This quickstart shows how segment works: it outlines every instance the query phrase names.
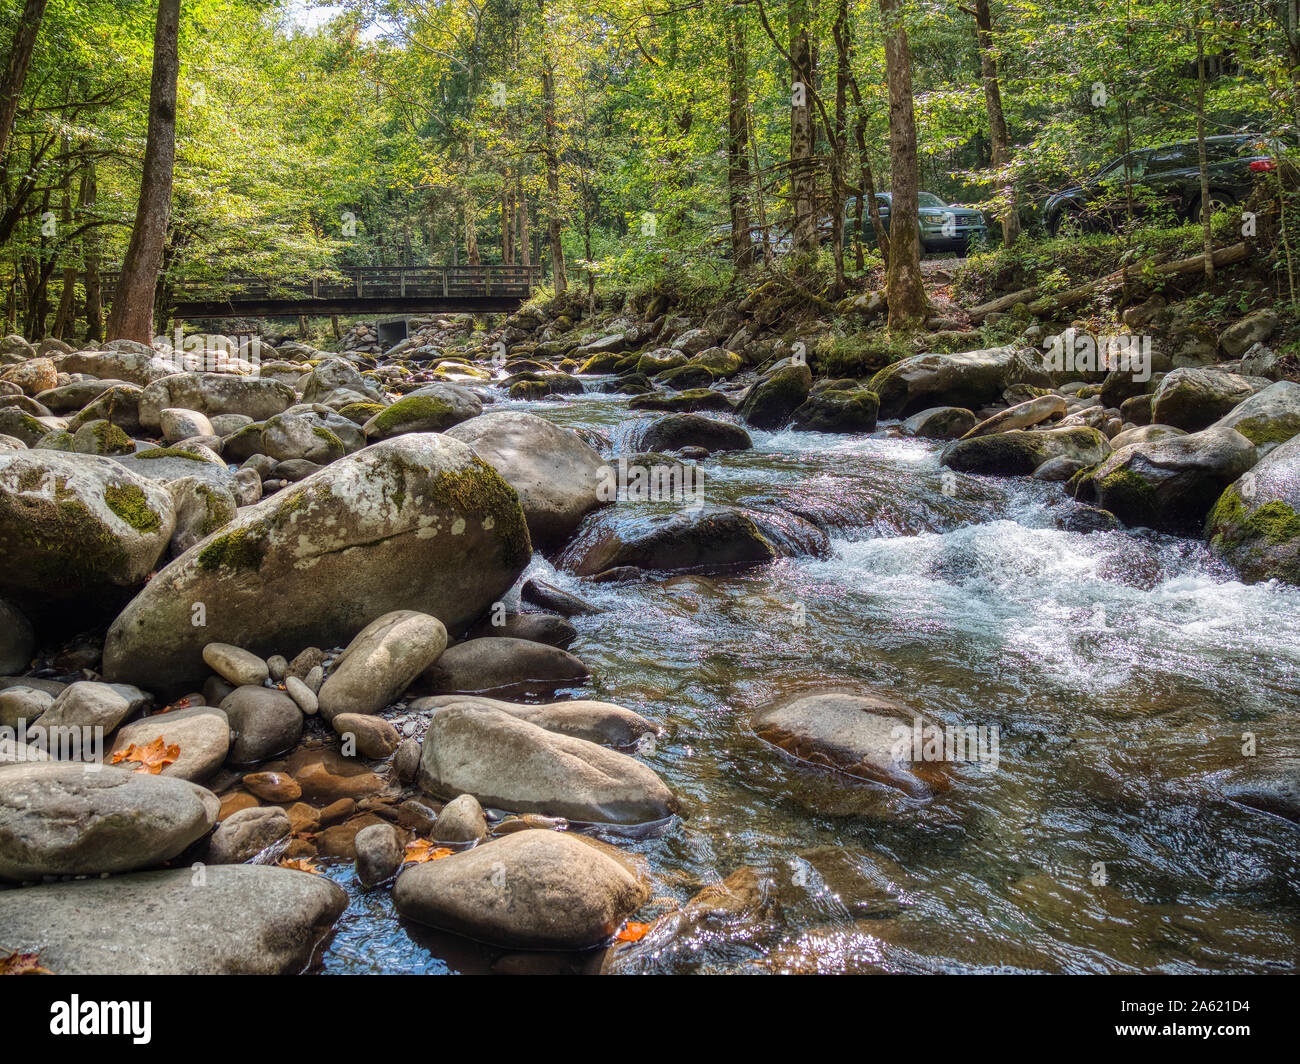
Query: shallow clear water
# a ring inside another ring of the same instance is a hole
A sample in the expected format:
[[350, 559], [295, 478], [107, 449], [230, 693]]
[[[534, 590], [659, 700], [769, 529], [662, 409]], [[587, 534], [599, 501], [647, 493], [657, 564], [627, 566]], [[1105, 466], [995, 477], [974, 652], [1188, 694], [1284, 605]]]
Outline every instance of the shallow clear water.
[[[870, 438], [794, 432], [754, 433], [755, 449], [704, 460], [706, 501], [758, 506], [795, 499], [829, 535], [829, 549], [725, 577], [684, 576], [627, 584], [589, 584], [535, 556], [531, 572], [591, 600], [605, 612], [577, 619], [576, 653], [592, 668], [592, 682], [559, 694], [607, 699], [634, 708], [666, 729], [648, 763], [687, 800], [689, 815], [658, 837], [619, 842], [647, 859], [658, 897], [681, 901], [744, 864], [771, 878], [765, 916], [639, 948], [624, 971], [866, 970], [1294, 971], [1300, 922], [1300, 830], [1285, 821], [1216, 800], [1215, 784], [1242, 764], [1243, 733], [1254, 734], [1261, 760], [1300, 756], [1300, 588], [1236, 583], [1196, 541], [1124, 532], [1080, 535], [1058, 526], [1071, 507], [1059, 485], [941, 476], [936, 445], [893, 437], [883, 429]], [[997, 771], [962, 766], [953, 787], [927, 802], [796, 762], [752, 734], [750, 713], [781, 695], [832, 685], [869, 688], [941, 723], [999, 727]], [[501, 953], [397, 922], [385, 891], [358, 892], [348, 867], [332, 871], [354, 897], [325, 959], [326, 970], [439, 972], [509, 968]], [[553, 403], [498, 403], [606, 434], [613, 454], [636, 450], [636, 429], [655, 415], [629, 413], [619, 398], [589, 395]]]

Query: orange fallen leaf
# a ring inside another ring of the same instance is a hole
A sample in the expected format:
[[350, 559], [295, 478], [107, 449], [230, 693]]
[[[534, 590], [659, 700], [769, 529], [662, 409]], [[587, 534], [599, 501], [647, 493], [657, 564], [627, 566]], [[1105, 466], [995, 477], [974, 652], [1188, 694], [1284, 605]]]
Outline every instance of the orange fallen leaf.
[[160, 774], [165, 765], [173, 763], [178, 759], [180, 750], [179, 744], [166, 745], [161, 735], [149, 743], [139, 747], [132, 743], [124, 750], [114, 753], [111, 758], [111, 764], [117, 764], [123, 762], [138, 762], [140, 766], [133, 770], [137, 773]]
[[651, 925], [646, 923], [627, 921], [615, 936], [615, 940], [626, 942], [635, 942], [641, 940], [647, 933]]
[[278, 867], [305, 872], [313, 874], [322, 874], [321, 871], [310, 858], [304, 858], [290, 859], [286, 858], [277, 862]]
[[0, 956], [0, 975], [52, 975], [51, 971], [39, 965], [39, 954], [35, 952], [21, 953], [16, 951], [6, 956]]
[[407, 844], [403, 864], [410, 863], [422, 863], [442, 858], [451, 855], [453, 851], [445, 847], [435, 847], [433, 843], [425, 839], [416, 839]]
[[190, 696], [181, 698], [157, 711], [156, 715], [164, 714], [176, 710], [190, 708], [192, 704]]

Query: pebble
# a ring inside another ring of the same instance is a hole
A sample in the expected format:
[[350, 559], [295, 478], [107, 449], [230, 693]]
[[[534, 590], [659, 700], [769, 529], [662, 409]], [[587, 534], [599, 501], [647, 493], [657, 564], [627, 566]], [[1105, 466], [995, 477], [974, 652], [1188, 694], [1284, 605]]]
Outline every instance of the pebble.
[[270, 678], [277, 683], [283, 682], [285, 680], [288, 668], [288, 662], [284, 656], [278, 654], [270, 656], [267, 660], [267, 665]]
[[308, 683], [291, 674], [285, 677], [285, 687], [287, 692], [305, 715], [312, 716], [318, 712], [318, 701], [316, 693]]
[[359, 713], [344, 713], [334, 717], [332, 723], [335, 731], [345, 739], [350, 735], [354, 738], [356, 754], [372, 759], [386, 758], [398, 748], [401, 738], [393, 726], [381, 718]]

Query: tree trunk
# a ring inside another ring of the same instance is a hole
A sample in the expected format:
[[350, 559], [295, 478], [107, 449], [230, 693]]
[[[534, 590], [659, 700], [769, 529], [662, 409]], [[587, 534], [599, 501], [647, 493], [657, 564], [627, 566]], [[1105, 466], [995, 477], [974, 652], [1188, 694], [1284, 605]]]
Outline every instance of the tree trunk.
[[728, 195], [730, 212], [732, 258], [737, 270], [744, 271], [753, 267], [754, 259], [748, 196], [750, 190], [748, 98], [748, 56], [743, 14], [730, 9], [727, 13], [728, 117]]
[[169, 221], [175, 156], [176, 89], [179, 62], [178, 43], [180, 0], [159, 0], [154, 46], [147, 139], [139, 200], [132, 234], [113, 301], [107, 329], [109, 339], [128, 339], [147, 344], [151, 343], [154, 311], [154, 295]]
[[832, 29], [836, 50], [836, 72], [834, 128], [827, 131], [831, 149], [831, 188], [832, 237], [835, 274], [835, 290], [837, 297], [844, 289], [844, 218], [846, 201], [845, 158], [847, 153], [846, 136], [847, 80], [849, 73], [849, 53], [847, 0], [837, 0], [836, 14]]
[[469, 266], [476, 266], [482, 264], [478, 245], [473, 201], [467, 201], [464, 206], [464, 226], [467, 262]]
[[790, 178], [794, 227], [793, 240], [795, 251], [812, 253], [817, 247], [814, 142], [812, 115], [815, 67], [808, 27], [808, 0], [790, 0], [788, 11], [792, 87], [790, 127]]
[[[984, 87], [991, 145], [991, 164], [994, 169], [1005, 168], [1010, 162], [1010, 145], [1002, 102], [997, 61], [993, 49], [993, 25], [989, 0], [975, 0], [975, 12], [982, 78]], [[1004, 246], [1011, 246], [1020, 238], [1020, 224], [1015, 192], [1014, 180], [1009, 177], [1003, 183], [1003, 195], [1005, 203], [1001, 212]]]
[[[97, 342], [103, 339], [102, 299], [100, 271], [102, 240], [99, 229], [95, 227], [86, 232], [83, 246], [84, 282], [86, 301], [85, 312], [87, 325], [86, 340]], [[93, 160], [87, 160], [85, 173], [86, 187], [86, 211], [94, 210], [97, 199], [97, 177]]]
[[[856, 77], [850, 74], [849, 85], [858, 114], [854, 127], [855, 139], [859, 155], [860, 177], [860, 190], [857, 215], [860, 230], [863, 204], [864, 199], [869, 214], [882, 258], [887, 267], [889, 259], [889, 236], [884, 227], [877, 200], [873, 174], [865, 140], [866, 118], [861, 95]], [[864, 265], [859, 242], [858, 259], [858, 268], [862, 269]]]
[[548, 57], [544, 62], [541, 81], [542, 85], [545, 134], [545, 153], [548, 199], [547, 212], [553, 286], [556, 294], [566, 292], [568, 284], [562, 241], [561, 204], [559, 174], [559, 154], [554, 75], [553, 67]]
[[1199, 170], [1202, 235], [1204, 262], [1204, 274], [1207, 281], [1213, 280], [1214, 273], [1212, 222], [1212, 211], [1207, 159], [1205, 120], [1205, 63], [1203, 34], [1200, 21], [1201, 15], [1198, 4], [1194, 31], [1197, 59], [1197, 107], [1196, 111], [1198, 162]]
[[531, 241], [529, 229], [529, 208], [526, 200], [521, 194], [517, 196], [516, 219], [516, 239], [519, 252], [520, 265], [531, 266], [532, 262], [531, 253]]
[[912, 85], [910, 48], [901, 8], [903, 0], [880, 0], [880, 7], [886, 23], [885, 52], [889, 99], [891, 170], [890, 250], [886, 284], [888, 308], [888, 326], [891, 331], [916, 329], [922, 323], [929, 307], [921, 273], [918, 208], [919, 194], [919, 171]]
[[0, 162], [5, 159], [28, 68], [48, 0], [27, 0], [17, 26], [0, 83]]

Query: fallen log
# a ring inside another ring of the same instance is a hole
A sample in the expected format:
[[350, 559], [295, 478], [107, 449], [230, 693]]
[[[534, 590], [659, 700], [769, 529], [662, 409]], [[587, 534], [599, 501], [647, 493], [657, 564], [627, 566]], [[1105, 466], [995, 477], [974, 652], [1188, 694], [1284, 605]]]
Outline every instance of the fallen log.
[[[1152, 265], [1152, 260], [1145, 260], [1085, 284], [1057, 293], [1038, 298], [1039, 288], [1035, 287], [1018, 290], [970, 309], [966, 311], [974, 324], [979, 324], [991, 313], [1006, 311], [1017, 304], [1028, 303], [1032, 315], [1044, 317], [1093, 298], [1105, 289], [1131, 280], [1144, 281], [1151, 277], [1167, 277], [1194, 273], [1204, 269], [1204, 253], [1186, 259]], [[1250, 247], [1245, 241], [1213, 251], [1213, 262], [1216, 268], [1239, 262], [1249, 257]]]

